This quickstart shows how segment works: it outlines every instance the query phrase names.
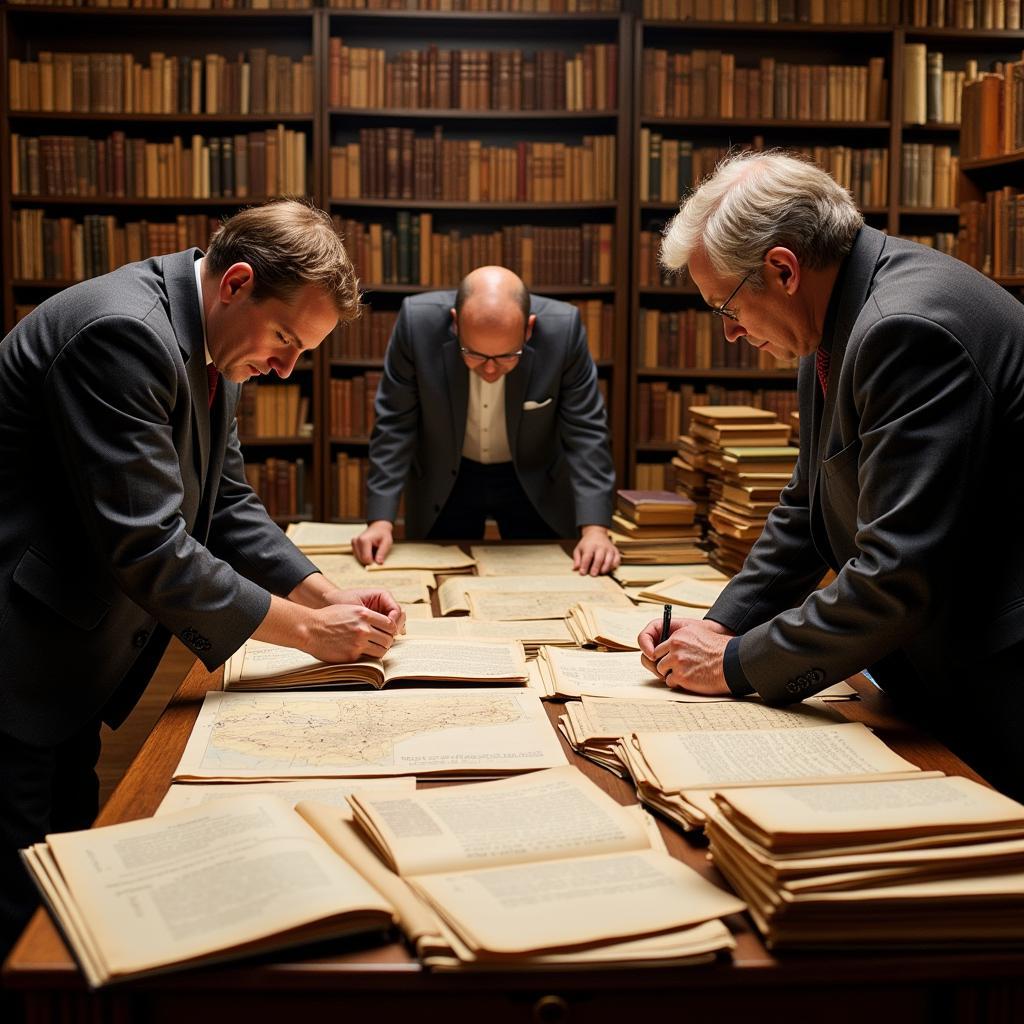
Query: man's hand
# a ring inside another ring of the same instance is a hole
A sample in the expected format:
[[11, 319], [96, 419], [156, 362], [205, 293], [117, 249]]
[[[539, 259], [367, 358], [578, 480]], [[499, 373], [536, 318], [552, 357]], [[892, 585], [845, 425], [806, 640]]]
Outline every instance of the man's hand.
[[668, 686], [704, 695], [727, 695], [731, 693], [724, 676], [723, 661], [725, 648], [732, 634], [718, 623], [708, 620], [672, 620], [669, 638], [664, 643], [660, 642], [662, 622], [653, 619], [637, 637], [644, 665], [664, 678]]
[[341, 589], [333, 589], [323, 595], [324, 604], [353, 604], [360, 605], [387, 617], [395, 624], [397, 634], [405, 631], [406, 616], [400, 605], [389, 591], [363, 588]]
[[354, 556], [364, 565], [374, 562], [378, 564], [383, 564], [388, 553], [393, 545], [393, 524], [386, 520], [378, 520], [368, 524], [366, 529], [353, 540], [352, 544]]
[[391, 646], [398, 629], [396, 622], [389, 617], [362, 604], [350, 604], [334, 603], [312, 612], [307, 642], [301, 648], [320, 660], [328, 662], [351, 662], [363, 656], [382, 657]]
[[610, 538], [607, 528], [599, 525], [584, 525], [581, 530], [581, 537], [574, 550], [573, 557], [573, 568], [581, 574], [595, 576], [607, 574], [620, 565], [621, 556]]

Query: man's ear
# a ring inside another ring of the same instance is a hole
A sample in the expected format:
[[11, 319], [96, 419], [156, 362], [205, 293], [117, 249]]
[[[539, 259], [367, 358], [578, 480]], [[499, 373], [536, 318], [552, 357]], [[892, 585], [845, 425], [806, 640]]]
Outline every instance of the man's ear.
[[529, 341], [532, 336], [537, 317], [536, 314], [532, 314], [528, 317], [525, 334], [524, 341]]
[[784, 246], [775, 246], [765, 254], [766, 276], [769, 280], [774, 277], [784, 289], [788, 295], [793, 295], [798, 290], [801, 276], [799, 260], [793, 252]]
[[219, 288], [219, 298], [224, 303], [230, 303], [251, 293], [254, 281], [254, 273], [250, 264], [243, 262], [237, 262], [229, 267], [222, 276]]
[[453, 306], [450, 310], [452, 325], [452, 329], [457, 332], [457, 311]]

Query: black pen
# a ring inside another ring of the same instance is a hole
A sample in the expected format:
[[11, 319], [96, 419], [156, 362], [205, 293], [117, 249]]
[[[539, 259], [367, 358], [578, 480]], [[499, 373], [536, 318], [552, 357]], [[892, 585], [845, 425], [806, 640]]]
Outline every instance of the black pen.
[[663, 607], [663, 617], [660, 643], [664, 643], [668, 639], [671, 626], [672, 608], [671, 604], [666, 603]]

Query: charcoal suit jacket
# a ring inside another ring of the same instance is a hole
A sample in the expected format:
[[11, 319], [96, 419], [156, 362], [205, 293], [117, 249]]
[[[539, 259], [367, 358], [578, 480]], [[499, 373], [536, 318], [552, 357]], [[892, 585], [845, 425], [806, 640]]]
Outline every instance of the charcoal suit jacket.
[[271, 592], [285, 594], [315, 569], [273, 524], [245, 479], [234, 414], [241, 387], [222, 379], [211, 409], [194, 263], [202, 254], [194, 249], [133, 264], [65, 290], [37, 307], [0, 344], [0, 732], [30, 744], [55, 745], [100, 714], [116, 726], [140, 694], [173, 633], [211, 669], [221, 664], [251, 635], [268, 611]]

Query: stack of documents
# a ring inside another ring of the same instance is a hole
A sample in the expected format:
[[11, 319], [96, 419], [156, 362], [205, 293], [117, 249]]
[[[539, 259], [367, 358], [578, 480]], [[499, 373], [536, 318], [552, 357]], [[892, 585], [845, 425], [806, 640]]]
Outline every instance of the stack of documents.
[[699, 543], [702, 537], [702, 528], [695, 523], [696, 506], [690, 498], [674, 491], [620, 490], [616, 496], [616, 508], [613, 518], [611, 536], [619, 550], [624, 562], [642, 564], [671, 563], [703, 563], [707, 561], [706, 553]]
[[666, 603], [674, 605], [673, 617], [703, 617], [719, 597], [727, 583], [727, 579], [723, 577], [717, 580], [696, 579], [689, 575], [680, 575], [642, 589], [639, 594], [640, 599], [662, 604]]
[[[577, 645], [583, 647], [601, 647], [617, 651], [639, 651], [638, 635], [650, 622], [661, 618], [650, 605], [631, 609], [612, 607], [583, 602], [572, 605], [566, 624]], [[679, 617], [703, 618], [704, 609], [681, 607], [675, 615]]]
[[286, 536], [302, 551], [307, 555], [318, 554], [346, 554], [351, 552], [353, 539], [365, 530], [365, 523], [341, 523], [337, 524], [305, 521], [289, 524], [286, 530]]
[[406, 621], [406, 637], [458, 641], [503, 641], [521, 644], [527, 657], [536, 657], [540, 647], [544, 645], [571, 647], [580, 646], [567, 620], [562, 618], [495, 622], [460, 616]]
[[398, 794], [356, 790], [350, 798], [355, 822], [348, 821], [336, 808], [311, 806], [307, 812], [316, 830], [394, 907], [401, 927], [427, 966], [442, 970], [547, 968], [590, 965], [684, 964], [705, 962], [734, 945], [721, 917], [743, 910], [743, 904], [667, 854], [657, 827], [638, 806], [622, 807], [576, 769], [568, 766], [514, 779]]
[[473, 545], [470, 550], [476, 562], [476, 571], [479, 576], [542, 576], [565, 575], [574, 573], [572, 556], [568, 555], [560, 544], [553, 542], [535, 544]]
[[793, 729], [840, 723], [847, 721], [830, 703], [815, 697], [785, 709], [766, 706], [757, 698], [735, 701], [719, 698], [695, 698], [688, 701], [649, 700], [582, 696], [581, 700], [566, 702], [564, 715], [559, 717], [559, 727], [576, 752], [623, 777], [629, 774], [618, 749], [636, 733], [770, 729]]
[[365, 567], [370, 572], [413, 570], [428, 570], [432, 573], [472, 572], [477, 561], [457, 546], [427, 543], [396, 543], [389, 551], [382, 564], [371, 563]]
[[592, 577], [570, 573], [563, 575], [492, 577], [457, 576], [443, 580], [437, 591], [439, 609], [442, 615], [469, 611], [474, 618], [490, 621], [521, 621], [537, 619], [567, 618], [571, 605], [583, 601], [632, 609], [633, 603], [617, 584], [606, 576]]
[[769, 948], [803, 948], [885, 946], [996, 946], [1024, 940], [1024, 806], [976, 782], [958, 776], [901, 780], [756, 788], [721, 788], [708, 799], [707, 829], [713, 861], [746, 900]]
[[[810, 724], [805, 728], [754, 728], [718, 731], [703, 727], [698, 731], [635, 732], [616, 747], [616, 753], [632, 777], [641, 800], [687, 830], [700, 829], [706, 820], [706, 800], [710, 791], [725, 787], [747, 785], [763, 786], [825, 782], [843, 782], [916, 777], [921, 770], [891, 750], [863, 724], [850, 722], [830, 725]], [[736, 703], [724, 705], [730, 712], [755, 704]]]

